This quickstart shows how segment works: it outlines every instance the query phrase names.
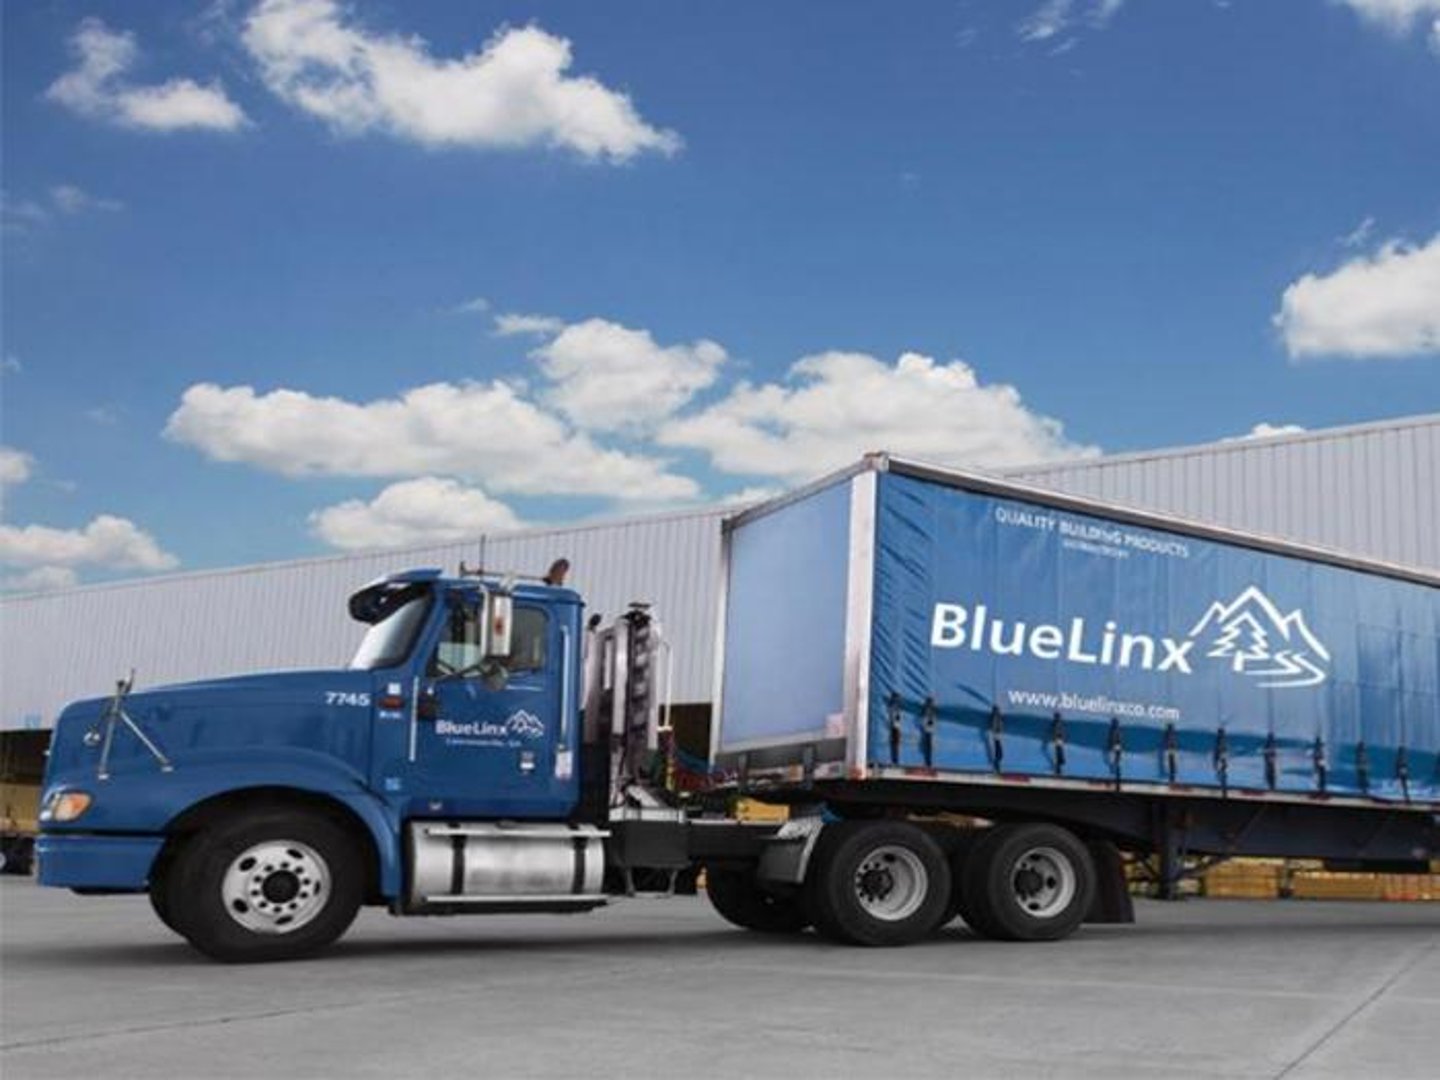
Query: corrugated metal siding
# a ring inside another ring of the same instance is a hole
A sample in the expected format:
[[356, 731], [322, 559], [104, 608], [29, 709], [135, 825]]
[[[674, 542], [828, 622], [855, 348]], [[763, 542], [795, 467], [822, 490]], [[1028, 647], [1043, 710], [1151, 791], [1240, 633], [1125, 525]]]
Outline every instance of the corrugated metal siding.
[[437, 566], [452, 571], [461, 563], [539, 574], [560, 554], [572, 560], [572, 581], [594, 610], [613, 617], [634, 600], [651, 600], [675, 644], [676, 701], [701, 701], [710, 697], [711, 642], [716, 608], [720, 510], [603, 525], [539, 531], [438, 546], [165, 577], [6, 599], [0, 606], [0, 727], [50, 726], [59, 709], [71, 699], [105, 693], [133, 667], [142, 686], [248, 671], [341, 666], [348, 661], [364, 629], [347, 617], [345, 601], [356, 588], [386, 573], [406, 567]]
[[1440, 570], [1440, 414], [1398, 421], [1269, 439], [1237, 441], [1183, 450], [1124, 456], [1071, 465], [1010, 470], [1006, 474], [1045, 487], [1322, 546], [1428, 570]]
[[[49, 725], [64, 702], [106, 691], [133, 665], [144, 685], [244, 671], [343, 664], [362, 630], [345, 615], [345, 598], [361, 584], [400, 567], [437, 566], [453, 570], [461, 560], [495, 569], [540, 573], [559, 555], [572, 560], [572, 580], [591, 608], [611, 618], [637, 599], [653, 603], [675, 646], [676, 701], [701, 702], [711, 699], [720, 521], [727, 511], [709, 510], [611, 523], [534, 531], [447, 545], [165, 577], [2, 600], [0, 609], [0, 727]], [[1064, 466], [1011, 471], [1029, 483], [1440, 571], [1440, 415], [1289, 437], [1111, 458]]]

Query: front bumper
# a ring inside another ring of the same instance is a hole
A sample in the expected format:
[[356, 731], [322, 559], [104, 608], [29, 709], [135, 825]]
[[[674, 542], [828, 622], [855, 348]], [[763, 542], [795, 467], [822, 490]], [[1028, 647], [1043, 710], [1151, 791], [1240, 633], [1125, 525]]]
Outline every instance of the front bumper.
[[56, 887], [142, 891], [147, 887], [151, 868], [165, 841], [164, 836], [128, 836], [60, 833], [42, 833], [35, 845], [39, 884]]

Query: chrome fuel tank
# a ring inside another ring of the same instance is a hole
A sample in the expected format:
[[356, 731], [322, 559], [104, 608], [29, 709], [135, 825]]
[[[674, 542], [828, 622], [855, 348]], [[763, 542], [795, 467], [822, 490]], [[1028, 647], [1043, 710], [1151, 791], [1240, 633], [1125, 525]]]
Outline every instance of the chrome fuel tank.
[[603, 903], [604, 847], [605, 832], [595, 827], [531, 822], [453, 822], [421, 821], [408, 823], [410, 873], [407, 901], [408, 910], [457, 910], [466, 908], [585, 907]]

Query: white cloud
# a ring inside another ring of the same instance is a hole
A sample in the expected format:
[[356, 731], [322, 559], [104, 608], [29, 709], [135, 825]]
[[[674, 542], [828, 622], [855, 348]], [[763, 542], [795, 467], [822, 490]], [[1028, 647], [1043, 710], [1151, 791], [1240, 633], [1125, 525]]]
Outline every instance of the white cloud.
[[120, 407], [112, 403], [103, 403], [83, 410], [83, 416], [95, 423], [107, 426], [113, 426], [119, 423], [121, 415]]
[[403, 477], [443, 474], [483, 483], [489, 490], [512, 493], [593, 495], [635, 499], [689, 498], [699, 490], [693, 480], [670, 473], [661, 460], [598, 447], [585, 435], [573, 432], [558, 418], [523, 398], [515, 385], [499, 381], [488, 383], [435, 383], [405, 391], [400, 397], [360, 403], [283, 388], [259, 395], [249, 386], [222, 387], [204, 382], [188, 388], [164, 431], [169, 438], [194, 446], [215, 460], [245, 463], [291, 476], [324, 475]]
[[1222, 438], [1221, 442], [1245, 441], [1255, 439], [1261, 439], [1303, 433], [1307, 429], [1300, 425], [1287, 423], [1273, 424], [1266, 422], [1260, 422], [1253, 426], [1251, 430], [1241, 435]]
[[1342, 247], [1351, 248], [1359, 248], [1364, 246], [1369, 240], [1373, 234], [1376, 223], [1376, 219], [1372, 216], [1366, 216], [1355, 228], [1340, 238], [1338, 242]]
[[23, 371], [24, 366], [21, 360], [13, 354], [5, 354], [2, 360], [0, 358], [0, 373], [9, 374], [17, 374]]
[[563, 320], [556, 317], [534, 314], [512, 313], [504, 313], [495, 315], [493, 332], [497, 336], [517, 336], [521, 335], [548, 336], [561, 330], [565, 325]]
[[60, 184], [51, 188], [50, 193], [52, 201], [58, 210], [64, 214], [75, 215], [90, 211], [116, 212], [124, 209], [124, 204], [115, 199], [92, 195], [76, 185], [70, 184]]
[[1286, 288], [1274, 319], [1291, 357], [1344, 356], [1359, 358], [1395, 357], [1440, 352], [1440, 233], [1420, 247], [1390, 240], [1373, 255], [1356, 257], [1329, 274], [1306, 274]]
[[607, 87], [593, 77], [567, 75], [572, 62], [571, 43], [534, 26], [501, 29], [479, 50], [456, 59], [436, 57], [421, 37], [373, 32], [357, 24], [334, 0], [262, 0], [246, 22], [242, 39], [269, 89], [287, 103], [324, 121], [337, 134], [354, 136], [376, 130], [430, 147], [514, 148], [539, 145], [569, 148], [588, 158], [623, 161], [645, 151], [674, 152], [681, 145], [677, 134], [653, 127], [640, 117], [628, 96]]
[[59, 589], [73, 587], [78, 584], [78, 574], [72, 568], [57, 566], [40, 566], [21, 573], [0, 577], [0, 591], [23, 593], [52, 591]]
[[1102, 26], [1109, 22], [1119, 11], [1123, 6], [1126, 0], [1096, 0], [1088, 17], [1093, 25]]
[[1058, 422], [1028, 410], [1013, 386], [980, 384], [971, 366], [957, 360], [942, 364], [917, 353], [904, 353], [893, 366], [864, 353], [829, 352], [803, 358], [793, 365], [786, 384], [737, 385], [724, 400], [693, 415], [676, 419], [660, 428], [660, 444], [705, 450], [719, 469], [730, 473], [800, 480], [846, 464], [868, 451], [890, 450], [948, 463], [993, 467], [1036, 463], [1094, 454], [1096, 450], [1067, 441]]
[[0, 446], [0, 488], [22, 484], [29, 480], [33, 474], [34, 458], [29, 454], [9, 446]]
[[39, 525], [16, 526], [0, 525], [0, 564], [22, 567], [69, 567], [92, 565], [118, 569], [157, 571], [170, 569], [178, 565], [178, 559], [161, 548], [152, 536], [128, 519], [102, 513], [81, 529], [60, 529]]
[[441, 543], [477, 537], [487, 532], [516, 530], [523, 524], [511, 508], [482, 491], [449, 478], [423, 477], [388, 485], [372, 501], [351, 500], [316, 511], [309, 518], [315, 534], [334, 547], [347, 550], [396, 547], [425, 543]]
[[489, 311], [491, 306], [489, 300], [484, 297], [474, 297], [474, 298], [461, 302], [450, 309], [453, 314], [481, 314]]
[[18, 199], [11, 197], [7, 191], [0, 194], [0, 220], [5, 231], [16, 232], [27, 232], [33, 226], [42, 225], [50, 219], [50, 213], [47, 207], [33, 199]]
[[234, 131], [248, 122], [243, 110], [228, 97], [220, 81], [204, 86], [188, 78], [175, 78], [158, 85], [139, 86], [124, 78], [139, 58], [139, 50], [133, 33], [110, 30], [101, 20], [92, 17], [82, 20], [69, 43], [78, 65], [58, 78], [46, 91], [47, 98], [84, 116], [126, 127], [162, 132], [189, 129]]
[[1417, 22], [1429, 17], [1440, 17], [1440, 0], [1336, 0], [1350, 8], [1363, 18], [1395, 32], [1405, 32], [1414, 27]]
[[[1015, 25], [1015, 32], [1021, 40], [1030, 43], [1052, 42], [1074, 29], [1083, 29], [1083, 24], [1095, 30], [1104, 30], [1125, 4], [1125, 0], [1093, 0], [1087, 5], [1079, 5], [1073, 0], [1046, 0]], [[1051, 55], [1062, 55], [1076, 47], [1079, 39], [1072, 36], [1060, 41], [1049, 51]]]
[[593, 318], [566, 326], [557, 336], [530, 353], [552, 385], [544, 399], [582, 429], [601, 431], [641, 431], [666, 418], [714, 382], [727, 354], [720, 344], [707, 340], [661, 347], [647, 330], [632, 329], [603, 319]]
[[734, 506], [738, 507], [752, 505], [775, 497], [783, 492], [783, 488], [771, 485], [756, 485], [746, 487], [722, 497], [719, 501], [722, 506]]
[[1033, 42], [1051, 39], [1065, 30], [1069, 24], [1073, 6], [1073, 0], [1047, 0], [1017, 24], [1016, 31], [1022, 40]]
[[1419, 29], [1425, 31], [1430, 49], [1440, 56], [1440, 0], [1335, 0], [1356, 12], [1362, 19], [1387, 31], [1398, 37], [1407, 35]]

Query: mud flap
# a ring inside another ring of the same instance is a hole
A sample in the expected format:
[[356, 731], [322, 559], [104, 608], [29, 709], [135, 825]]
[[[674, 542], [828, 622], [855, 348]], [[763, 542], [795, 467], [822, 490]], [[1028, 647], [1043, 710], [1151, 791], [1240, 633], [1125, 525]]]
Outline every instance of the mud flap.
[[1088, 924], [1129, 924], [1135, 922], [1133, 900], [1128, 890], [1123, 861], [1115, 845], [1104, 841], [1091, 841], [1087, 845], [1091, 854], [1096, 876], [1096, 887], [1093, 901], [1084, 922]]

